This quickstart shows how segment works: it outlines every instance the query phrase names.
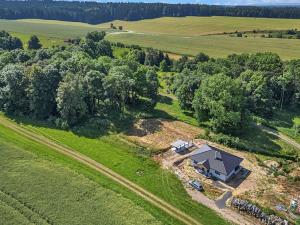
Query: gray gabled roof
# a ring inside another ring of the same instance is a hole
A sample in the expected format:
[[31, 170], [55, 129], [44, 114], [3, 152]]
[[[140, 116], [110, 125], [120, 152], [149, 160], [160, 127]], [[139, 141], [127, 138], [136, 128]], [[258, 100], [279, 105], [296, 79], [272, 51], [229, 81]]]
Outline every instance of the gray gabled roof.
[[244, 160], [241, 158], [236, 156], [218, 149], [209, 145], [205, 144], [200, 148], [192, 155], [191, 154], [190, 158], [197, 163], [201, 163], [205, 162], [207, 168], [208, 164], [209, 164], [209, 168], [213, 169], [223, 174], [227, 175], [235, 169]]

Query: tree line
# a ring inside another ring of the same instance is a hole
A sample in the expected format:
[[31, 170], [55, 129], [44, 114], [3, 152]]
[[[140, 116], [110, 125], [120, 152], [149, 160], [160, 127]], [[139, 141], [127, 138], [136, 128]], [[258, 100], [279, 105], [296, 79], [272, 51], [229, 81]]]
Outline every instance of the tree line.
[[88, 33], [85, 39], [76, 44], [68, 46], [60, 46], [48, 49], [39, 47], [37, 37], [33, 36], [30, 40], [31, 46], [38, 47], [24, 50], [21, 45], [4, 45], [12, 39], [19, 43], [19, 39], [11, 37], [7, 32], [1, 32], [0, 45], [2, 49], [0, 51], [0, 110], [6, 113], [16, 115], [24, 115], [39, 119], [49, 119], [55, 122], [58, 126], [66, 128], [79, 124], [89, 119], [103, 119], [114, 113], [122, 114], [125, 110], [135, 106], [142, 102], [150, 108], [156, 105], [159, 85], [156, 71], [150, 66], [139, 64], [138, 59], [134, 60], [135, 54], [122, 59], [113, 58], [112, 49], [110, 43], [104, 39], [105, 32], [94, 32]]
[[246, 6], [220, 6], [193, 4], [177, 4], [155, 3], [104, 3], [90, 2], [60, 1], [44, 0], [40, 1], [36, 0], [22, 1], [18, 1], [0, 0], [0, 19], [21, 19], [30, 18], [55, 20], [74, 21], [89, 23], [94, 24], [116, 20], [129, 20], [129, 21], [162, 17], [167, 16], [171, 17], [194, 16], [226, 16], [249, 17], [283, 18], [300, 18], [300, 8], [296, 7], [268, 7]]
[[178, 72], [165, 78], [169, 86], [169, 90], [174, 93], [177, 97], [183, 110], [188, 110], [193, 112], [200, 123], [204, 123], [210, 127], [215, 132], [229, 133], [240, 132], [251, 120], [252, 115], [264, 118], [270, 118], [276, 110], [282, 110], [299, 109], [300, 103], [300, 60], [282, 61], [278, 55], [273, 53], [242, 54], [240, 55], [234, 54], [222, 59], [214, 59], [200, 52], [195, 58], [191, 59], [184, 57], [173, 63], [172, 70]]

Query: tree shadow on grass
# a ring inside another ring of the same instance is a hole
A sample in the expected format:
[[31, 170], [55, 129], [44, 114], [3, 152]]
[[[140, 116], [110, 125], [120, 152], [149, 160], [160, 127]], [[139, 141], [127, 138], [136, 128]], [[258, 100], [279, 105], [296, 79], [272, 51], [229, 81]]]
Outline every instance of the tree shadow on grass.
[[89, 138], [99, 138], [99, 137], [107, 135], [109, 131], [108, 127], [104, 126], [97, 126], [97, 124], [93, 124], [92, 121], [87, 121], [81, 124], [67, 129], [63, 129], [56, 126], [55, 123], [48, 120], [39, 120], [35, 119], [25, 116], [18, 116], [8, 115], [6, 114], [5, 116], [11, 119], [17, 123], [21, 125], [30, 126], [38, 128], [43, 128], [60, 130], [69, 131], [77, 135], [77, 136], [81, 136]]
[[275, 113], [271, 119], [269, 119], [270, 124], [275, 127], [292, 128], [294, 124], [293, 119], [298, 116], [299, 118], [300, 116], [300, 110], [294, 110], [290, 109], [292, 110], [286, 111], [285, 110], [276, 112]]
[[173, 99], [172, 98], [165, 95], [159, 95], [158, 100], [159, 103], [167, 104], [168, 105], [172, 105]]
[[[159, 118], [171, 120], [175, 120], [175, 118], [171, 116], [167, 113], [163, 111], [159, 110], [153, 109], [153, 107], [149, 107], [141, 104], [134, 109], [130, 110], [126, 110], [125, 112], [121, 113], [112, 110], [112, 111], [105, 116], [101, 118], [97, 117], [90, 118], [79, 124], [75, 126], [65, 129], [56, 126], [54, 121], [46, 120], [40, 120], [32, 118], [28, 116], [17, 116], [6, 114], [5, 116], [13, 120], [17, 123], [38, 128], [45, 128], [61, 130], [69, 131], [75, 134], [75, 135], [95, 139], [109, 134], [112, 132], [121, 133], [125, 133], [131, 130], [138, 119], [143, 118]], [[145, 132], [154, 132], [158, 129], [160, 125], [158, 124], [151, 125], [151, 127], [144, 124], [144, 128], [148, 131]]]
[[255, 152], [266, 152], [279, 153], [281, 149], [281, 146], [274, 142], [279, 138], [261, 129], [257, 126], [253, 125], [251, 125], [247, 128], [245, 128], [243, 132], [237, 135], [236, 136], [240, 138], [249, 148], [251, 150]]

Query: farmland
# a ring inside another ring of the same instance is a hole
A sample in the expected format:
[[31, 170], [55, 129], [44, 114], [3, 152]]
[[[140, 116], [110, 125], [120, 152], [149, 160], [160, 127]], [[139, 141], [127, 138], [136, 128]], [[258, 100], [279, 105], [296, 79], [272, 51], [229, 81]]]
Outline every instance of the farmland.
[[202, 51], [212, 57], [225, 57], [230, 54], [234, 54], [264, 52], [273, 52], [279, 54], [284, 59], [294, 59], [299, 57], [300, 49], [299, 40], [281, 39], [272, 38], [272, 39], [263, 38], [257, 37], [259, 38], [249, 37], [245, 38], [231, 37], [223, 35], [216, 35], [192, 37], [184, 37], [169, 35], [165, 35], [130, 33], [123, 33], [125, 34], [111, 35], [108, 36], [108, 40], [115, 42], [122, 42], [126, 44], [137, 44], [146, 47], [151, 47], [159, 49], [163, 51], [181, 54], [185, 54], [193, 56]]
[[[57, 142], [70, 147], [79, 152], [101, 163], [134, 182], [157, 195], [168, 202], [176, 206], [183, 211], [197, 219], [201, 222], [211, 224], [227, 224], [222, 219], [216, 216], [216, 214], [209, 209], [191, 200], [181, 183], [174, 175], [167, 171], [160, 168], [158, 164], [157, 164], [149, 158], [149, 152], [145, 149], [134, 146], [125, 142], [117, 135], [108, 135], [91, 138], [87, 127], [83, 127], [69, 131], [59, 130], [51, 127], [44, 123], [33, 123], [33, 121], [27, 120], [21, 120], [25, 128], [48, 137]], [[206, 216], [204, 217], [204, 211]]]
[[[137, 44], [146, 47], [153, 47], [168, 52], [179, 54], [195, 55], [200, 52], [204, 52], [213, 57], [225, 57], [230, 54], [239, 53], [274, 52], [278, 54], [284, 59], [290, 59], [297, 58], [300, 53], [299, 40], [254, 37], [250, 35], [246, 38], [229, 37], [228, 35], [219, 35], [225, 32], [264, 30], [283, 30], [300, 28], [300, 20], [283, 19], [250, 18], [228, 17], [194, 17], [172, 18], [167, 17], [163, 18], [144, 20], [132, 22], [124, 21], [112, 21], [115, 26], [123, 25], [123, 29], [132, 32], [111, 34], [107, 36], [107, 40], [129, 44]], [[106, 30], [110, 27], [110, 23], [106, 23], [97, 25], [92, 25], [76, 22], [72, 22], [30, 19], [22, 20], [0, 20], [0, 30], [6, 30], [10, 32], [16, 33], [16, 37], [20, 35], [23, 40], [22, 35], [30, 35], [35, 34], [42, 37], [42, 43], [46, 46], [62, 43], [63, 39], [79, 37], [83, 37], [87, 32], [97, 30]]]
[[[88, 170], [81, 165], [52, 151], [46, 147], [31, 141], [16, 134], [4, 127], [0, 126], [0, 142], [1, 146], [0, 157], [1, 171], [0, 178], [1, 182], [0, 191], [0, 223], [5, 225], [9, 221], [10, 224], [27, 224], [31, 223], [46, 224], [78, 224], [87, 223], [94, 224], [104, 220], [108, 224], [140, 224], [141, 220], [148, 224], [159, 224], [168, 222], [160, 221], [159, 217], [165, 218], [169, 217], [160, 212], [129, 192], [123, 189], [108, 179]], [[142, 204], [145, 208], [138, 204]]]
[[59, 21], [37, 20], [0, 20], [0, 30], [5, 30], [9, 32], [23, 33], [26, 34], [50, 37], [53, 38], [58, 38], [63, 39], [70, 38], [81, 37], [85, 36], [87, 32], [98, 30], [102, 30], [99, 27], [87, 24], [81, 23], [69, 22]]
[[[257, 18], [233, 17], [163, 17], [163, 18], [143, 20], [131, 22], [125, 21], [111, 21], [116, 26], [122, 25], [124, 30], [130, 30], [138, 33], [151, 34], [169, 34], [167, 35], [190, 37], [203, 35], [214, 34], [222, 34], [223, 32], [227, 32], [261, 30], [280, 30], [296, 28], [300, 29], [300, 19], [279, 19]], [[98, 25], [104, 28], [109, 26], [110, 23], [103, 24]]]

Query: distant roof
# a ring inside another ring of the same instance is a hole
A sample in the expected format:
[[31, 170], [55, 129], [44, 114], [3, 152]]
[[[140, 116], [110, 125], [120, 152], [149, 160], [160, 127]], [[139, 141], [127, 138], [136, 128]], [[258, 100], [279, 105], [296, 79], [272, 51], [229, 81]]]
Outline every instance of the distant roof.
[[241, 158], [236, 156], [218, 149], [209, 145], [205, 144], [194, 153], [190, 158], [194, 161], [198, 163], [205, 164], [204, 166], [207, 168], [210, 168], [215, 170], [223, 174], [227, 175], [235, 169], [244, 160]]
[[181, 147], [189, 143], [187, 142], [182, 140], [178, 140], [174, 142], [171, 144], [171, 146], [176, 148]]

